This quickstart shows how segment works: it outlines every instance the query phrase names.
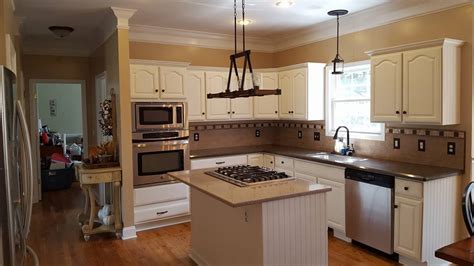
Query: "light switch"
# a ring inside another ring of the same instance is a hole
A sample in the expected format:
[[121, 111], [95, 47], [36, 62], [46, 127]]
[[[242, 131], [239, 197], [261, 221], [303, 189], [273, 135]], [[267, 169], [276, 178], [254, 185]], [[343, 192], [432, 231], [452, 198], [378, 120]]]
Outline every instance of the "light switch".
[[418, 142], [418, 151], [420, 151], [424, 152], [426, 149], [426, 144], [425, 140], [423, 140], [419, 139]]
[[301, 130], [299, 131], [298, 132], [298, 139], [302, 139], [303, 134]]
[[393, 143], [393, 148], [396, 149], [400, 149], [400, 139], [398, 138], [394, 138]]

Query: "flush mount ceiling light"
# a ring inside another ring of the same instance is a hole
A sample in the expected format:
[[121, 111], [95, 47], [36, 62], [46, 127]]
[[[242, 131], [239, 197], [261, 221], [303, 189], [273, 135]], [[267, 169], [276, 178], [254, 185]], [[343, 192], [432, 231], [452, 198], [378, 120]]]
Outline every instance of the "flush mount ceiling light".
[[[237, 50], [237, 0], [234, 0], [234, 54], [230, 55], [230, 65], [227, 83], [227, 87], [224, 92], [207, 94], [207, 99], [218, 98], [238, 98], [271, 95], [281, 95], [281, 89], [270, 89], [260, 90], [258, 85], [256, 83], [250, 58], [251, 51], [245, 49], [245, 23], [242, 24], [242, 43], [243, 51], [238, 53]], [[251, 77], [252, 86], [251, 89], [244, 90], [245, 77], [247, 70], [247, 66]], [[242, 77], [239, 76], [236, 59], [244, 57]], [[238, 89], [233, 91], [230, 90], [233, 72], [235, 73]], [[242, 21], [245, 21], [245, 0], [242, 0]]]
[[294, 1], [290, 0], [278, 0], [275, 4], [277, 7], [284, 8], [290, 7], [294, 5]]
[[333, 69], [332, 74], [338, 75], [339, 74], [343, 74], [344, 68], [344, 61], [341, 56], [340, 58], [339, 51], [339, 17], [348, 14], [348, 10], [338, 9], [340, 10], [333, 10], [328, 12], [328, 15], [337, 17], [337, 46], [336, 55], [334, 59], [332, 61], [333, 65]]
[[61, 39], [66, 37], [70, 35], [74, 30], [74, 28], [67, 26], [51, 26], [47, 28], [57, 37]]
[[249, 19], [244, 19], [246, 20], [240, 19], [238, 19], [237, 22], [239, 25], [243, 25], [245, 26], [250, 24], [254, 22], [253, 21]]

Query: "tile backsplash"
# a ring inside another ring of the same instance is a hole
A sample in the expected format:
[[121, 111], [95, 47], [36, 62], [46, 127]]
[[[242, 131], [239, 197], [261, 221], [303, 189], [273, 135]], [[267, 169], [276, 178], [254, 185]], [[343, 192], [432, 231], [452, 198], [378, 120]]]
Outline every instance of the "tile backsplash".
[[[243, 146], [266, 145], [270, 144], [303, 148], [318, 151], [332, 151], [334, 143], [332, 136], [327, 136], [322, 122], [269, 121], [235, 121], [231, 122], [203, 122], [190, 124], [191, 150], [207, 149]], [[364, 140], [351, 138], [351, 143], [353, 143], [356, 151], [355, 155], [365, 157], [429, 165], [433, 165], [460, 169], [464, 169], [465, 143], [465, 132], [448, 130], [401, 128], [386, 127], [385, 141]], [[425, 151], [418, 151], [419, 140], [425, 140]], [[448, 143], [455, 146], [454, 154], [448, 154]], [[399, 148], [394, 148], [394, 138], [398, 139]], [[199, 133], [199, 141], [193, 140], [194, 133]]]

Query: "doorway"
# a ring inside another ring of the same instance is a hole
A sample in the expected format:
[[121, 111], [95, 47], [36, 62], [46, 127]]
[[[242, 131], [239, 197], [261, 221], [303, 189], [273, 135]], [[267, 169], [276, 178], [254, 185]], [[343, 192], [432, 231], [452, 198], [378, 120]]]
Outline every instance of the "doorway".
[[34, 187], [34, 202], [41, 200], [42, 191], [55, 190], [68, 187], [75, 180], [73, 166], [74, 162], [81, 161], [83, 157], [87, 152], [88, 143], [87, 136], [87, 115], [85, 82], [78, 80], [30, 80], [30, 86], [33, 97], [30, 97], [30, 109], [31, 135], [33, 146], [33, 151], [35, 160], [34, 164], [38, 179]]

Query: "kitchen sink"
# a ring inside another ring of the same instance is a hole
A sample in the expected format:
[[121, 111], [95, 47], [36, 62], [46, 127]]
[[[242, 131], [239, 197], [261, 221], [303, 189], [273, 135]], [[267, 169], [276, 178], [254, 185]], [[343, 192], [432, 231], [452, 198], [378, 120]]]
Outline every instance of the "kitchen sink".
[[332, 161], [340, 163], [353, 163], [367, 160], [366, 158], [362, 158], [346, 156], [328, 153], [317, 153], [310, 155], [310, 156], [318, 159]]

